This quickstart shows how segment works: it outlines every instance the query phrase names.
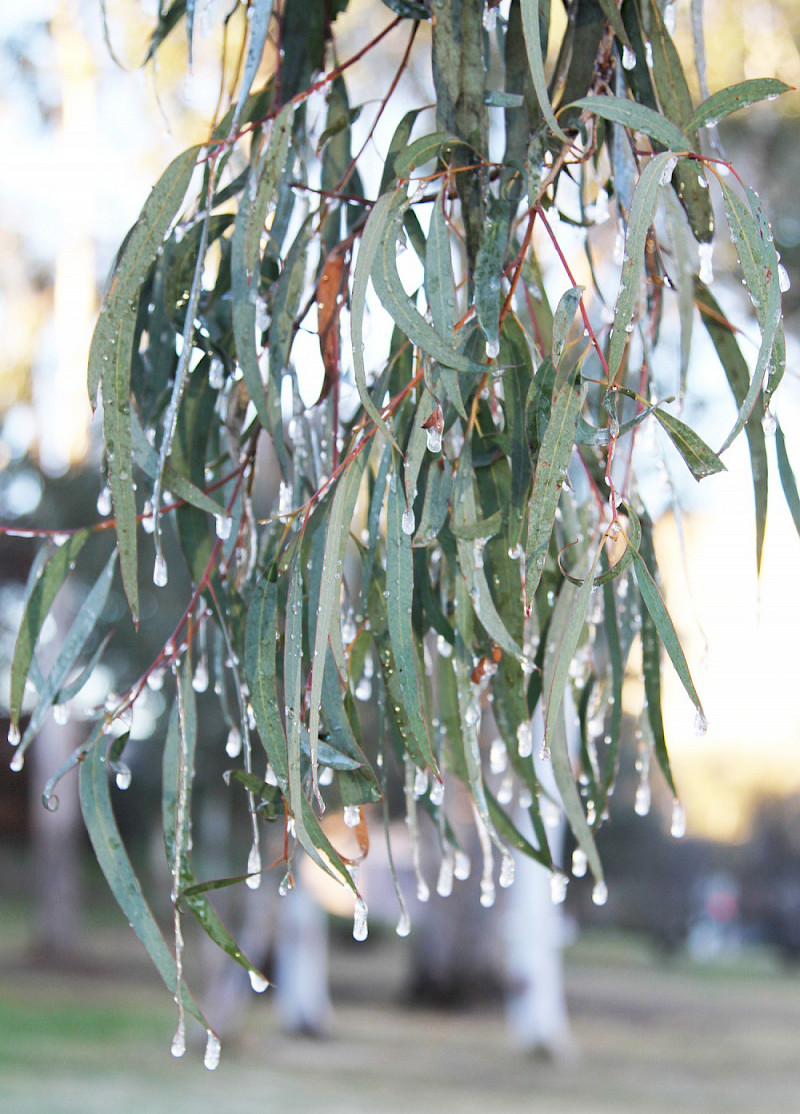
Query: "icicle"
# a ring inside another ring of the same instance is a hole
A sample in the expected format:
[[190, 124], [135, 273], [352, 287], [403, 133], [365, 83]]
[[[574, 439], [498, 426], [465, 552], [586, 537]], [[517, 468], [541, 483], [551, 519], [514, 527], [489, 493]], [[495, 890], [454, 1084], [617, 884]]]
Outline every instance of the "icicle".
[[444, 853], [440, 865], [436, 888], [437, 894], [441, 897], [447, 897], [451, 895], [453, 887], [454, 869], [454, 856], [451, 849], [447, 848]]
[[685, 812], [679, 800], [676, 798], [673, 803], [670, 832], [673, 838], [680, 839], [684, 837], [686, 832], [686, 821]]
[[259, 842], [256, 834], [248, 856], [246, 885], [253, 890], [258, 889], [261, 883], [261, 872], [262, 866]]
[[561, 904], [565, 901], [568, 883], [568, 879], [566, 875], [558, 871], [554, 871], [551, 875], [550, 881], [551, 893], [551, 899], [554, 904]]
[[221, 1051], [221, 1043], [214, 1031], [208, 1030], [206, 1047], [204, 1057], [204, 1067], [210, 1071], [215, 1071], [219, 1064]]
[[185, 1020], [181, 1015], [171, 1046], [171, 1053], [173, 1057], [180, 1058], [184, 1056], [186, 1049], [186, 1043]]
[[709, 286], [714, 281], [713, 262], [713, 243], [704, 243], [699, 245], [698, 252], [700, 262], [699, 275], [700, 281]]
[[355, 902], [354, 909], [353, 938], [358, 941], [364, 941], [368, 935], [368, 920], [367, 922], [368, 911], [366, 903], [362, 898], [358, 897]]
[[473, 805], [477, 834], [483, 858], [483, 865], [480, 886], [480, 902], [483, 907], [488, 908], [494, 905], [496, 894], [493, 875], [494, 869], [494, 856], [492, 843], [490, 835], [484, 822]]
[[471, 871], [471, 862], [468, 854], [460, 850], [456, 850], [454, 860], [454, 876], [458, 881], [463, 881], [469, 878]]
[[406, 823], [408, 828], [411, 847], [412, 863], [416, 880], [418, 901], [425, 903], [429, 900], [430, 893], [428, 885], [422, 873], [421, 856], [415, 791], [418, 772], [416, 767], [411, 759], [407, 757], [405, 765], [405, 784], [404, 791], [406, 807]]
[[515, 863], [513, 857], [508, 853], [505, 852], [501, 860], [501, 865], [499, 875], [499, 884], [501, 888], [508, 888], [513, 884], [515, 876]]

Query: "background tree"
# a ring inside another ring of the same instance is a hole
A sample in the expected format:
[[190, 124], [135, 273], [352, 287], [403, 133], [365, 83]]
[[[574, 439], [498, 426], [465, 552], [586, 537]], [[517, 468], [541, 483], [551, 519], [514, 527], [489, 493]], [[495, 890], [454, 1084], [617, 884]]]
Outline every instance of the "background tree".
[[[565, 865], [551, 860], [541, 814], [555, 799], [577, 839], [573, 872], [591, 871], [598, 905], [607, 894], [593, 833], [605, 818], [619, 757], [623, 679], [634, 643], [640, 646], [646, 696], [644, 731], [674, 794], [661, 715], [660, 662], [663, 645], [704, 725], [702, 706], [659, 588], [651, 528], [636, 488], [638, 433], [658, 425], [698, 480], [725, 468], [720, 455], [744, 430], [752, 458], [760, 563], [766, 512], [765, 414], [786, 365], [779, 296], [785, 281], [762, 204], [712, 142], [720, 118], [788, 88], [775, 79], [751, 80], [695, 102], [669, 30], [672, 4], [575, 2], [551, 25], [549, 5], [448, 0], [387, 3], [397, 15], [354, 59], [336, 58], [335, 21], [345, 3], [255, 2], [233, 7], [224, 22], [219, 109], [206, 142], [183, 153], [163, 173], [120, 251], [91, 346], [88, 392], [102, 402], [111, 521], [58, 535], [35, 561], [12, 669], [10, 706], [15, 770], [50, 709], [72, 698], [97, 660], [98, 629], [118, 565], [135, 623], [139, 621], [140, 523], [155, 541], [154, 583], [165, 586], [172, 525], [191, 580], [182, 616], [148, 669], [105, 709], [66, 767], [79, 766], [83, 816], [110, 886], [179, 1003], [175, 1053], [183, 1051], [185, 1009], [209, 1029], [208, 1067], [216, 1066], [219, 1042], [184, 986], [181, 917], [187, 909], [263, 990], [266, 982], [221, 923], [206, 894], [233, 879], [200, 883], [192, 867], [192, 799], [197, 737], [196, 695], [208, 688], [209, 659], [228, 732], [229, 782], [252, 826], [247, 884], [261, 882], [261, 821], [283, 822], [286, 892], [297, 846], [354, 892], [356, 938], [367, 935], [367, 909], [358, 892], [357, 861], [337, 852], [320, 822], [325, 803], [341, 803], [364, 856], [370, 843], [363, 806], [384, 800], [394, 775], [402, 781], [415, 860], [421, 808], [433, 816], [441, 844], [440, 893], [469, 869], [448, 812], [451, 779], [466, 788], [483, 849], [481, 902], [494, 901], [496, 856], [501, 886], [513, 881], [512, 847], [551, 868], [556, 900], [566, 891]], [[131, 778], [123, 756], [131, 710], [148, 683], [157, 684], [171, 670], [175, 705], [164, 751], [163, 819], [172, 886], [174, 953], [168, 948], [143, 898], [115, 826], [107, 770], [123, 789]], [[698, 315], [717, 351], [739, 413], [718, 453], [684, 419], [692, 327]], [[719, 193], [762, 338], [752, 372], [709, 286], [715, 229], [710, 184]], [[46, 677], [36, 663], [35, 643], [60, 587], [88, 544], [101, 547], [112, 523], [117, 540]], [[369, 141], [411, 59], [431, 46], [436, 120], [417, 104], [401, 116], [374, 183], [369, 181]], [[346, 71], [390, 35], [408, 36], [399, 66], [358, 144], [352, 137], [362, 108], [349, 103]], [[526, 830], [489, 790], [483, 759], [511, 766]], [[533, 764], [531, 717], [540, 704], [556, 793], [544, 794]], [[191, 55], [195, 5], [179, 0], [160, 14], [149, 52], [154, 55], [184, 16]], [[563, 706], [567, 686], [574, 690], [580, 736], [580, 760], [571, 762]], [[23, 736], [18, 725], [28, 679], [40, 697]], [[562, 271], [553, 309], [542, 261], [552, 254]], [[603, 233], [611, 203], [620, 227], [619, 263]], [[781, 479], [796, 506], [793, 478], [780, 434]], [[368, 733], [359, 702], [373, 697], [379, 718]], [[320, 373], [310, 375], [308, 335], [317, 336]], [[680, 319], [678, 353], [660, 326]], [[44, 794], [53, 808], [61, 768]], [[409, 931], [400, 890], [400, 933]]]

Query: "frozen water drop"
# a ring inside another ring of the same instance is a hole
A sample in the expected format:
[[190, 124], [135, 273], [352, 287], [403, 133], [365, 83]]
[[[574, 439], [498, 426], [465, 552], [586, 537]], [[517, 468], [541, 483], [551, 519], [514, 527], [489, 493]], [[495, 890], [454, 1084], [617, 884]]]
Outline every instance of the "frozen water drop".
[[57, 725], [62, 726], [66, 725], [69, 721], [70, 717], [70, 711], [69, 704], [66, 703], [62, 704], [56, 704], [53, 708], [53, 715], [54, 721]]
[[215, 1071], [219, 1064], [221, 1049], [221, 1043], [218, 1037], [213, 1031], [209, 1030], [207, 1036], [207, 1040], [204, 1058], [204, 1067], [210, 1071]]
[[584, 877], [587, 871], [588, 861], [585, 853], [581, 848], [577, 848], [573, 851], [572, 860], [572, 873], [576, 878]]
[[103, 517], [110, 515], [112, 508], [112, 502], [110, 489], [107, 484], [101, 490], [97, 499], [97, 513]]
[[507, 767], [508, 759], [507, 750], [504, 742], [501, 738], [497, 738], [492, 741], [490, 748], [489, 759], [490, 770], [492, 774], [498, 775], [503, 773]]
[[15, 747], [19, 744], [21, 736], [20, 734], [19, 727], [13, 723], [9, 726], [7, 739], [9, 744]]
[[428, 775], [426, 770], [418, 767], [415, 772], [415, 776], [413, 790], [414, 796], [417, 800], [426, 794], [428, 787]]
[[454, 859], [451, 853], [445, 853], [441, 861], [437, 881], [436, 888], [437, 894], [441, 897], [448, 897], [452, 893], [454, 873]]
[[502, 858], [499, 876], [499, 883], [502, 888], [508, 888], [513, 884], [515, 876], [515, 863], [513, 857], [509, 854], [505, 853]]
[[441, 452], [442, 446], [442, 433], [437, 428], [432, 427], [426, 430], [427, 440], [427, 449], [432, 453], [437, 453]]
[[531, 756], [533, 749], [533, 729], [530, 721], [523, 721], [519, 726], [517, 730], [518, 751], [520, 758], [527, 758]]
[[435, 806], [439, 806], [443, 803], [445, 792], [444, 782], [435, 778], [431, 785], [429, 796], [431, 803]]
[[233, 523], [232, 519], [229, 515], [219, 514], [215, 516], [215, 524], [216, 534], [219, 539], [225, 541], [230, 537]]
[[671, 0], [665, 5], [663, 13], [663, 19], [665, 27], [669, 34], [673, 35], [676, 29], [677, 17], [677, 5], [676, 0]]
[[625, 46], [623, 50], [622, 62], [623, 66], [626, 70], [632, 70], [636, 64], [636, 57], [635, 53], [631, 47]]
[[236, 758], [241, 754], [242, 746], [242, 738], [239, 729], [232, 725], [228, 733], [226, 744], [226, 753], [231, 759]]
[[212, 389], [218, 390], [223, 386], [224, 378], [224, 365], [221, 359], [214, 357], [211, 361], [209, 368], [209, 384]]
[[651, 792], [649, 780], [645, 776], [637, 785], [635, 796], [634, 809], [635, 813], [639, 816], [646, 816], [650, 813], [651, 797]]
[[206, 692], [208, 688], [209, 679], [207, 659], [203, 656], [198, 660], [192, 680], [192, 687], [195, 692], [200, 693]]
[[487, 340], [485, 348], [487, 358], [492, 360], [496, 359], [499, 354], [500, 347], [499, 340], [495, 339]]
[[594, 886], [592, 892], [592, 900], [595, 905], [600, 906], [605, 905], [608, 899], [608, 890], [604, 881], [597, 881]]
[[773, 412], [768, 409], [765, 413], [762, 422], [762, 426], [764, 433], [767, 437], [771, 437], [775, 436], [777, 429], [777, 420]]
[[344, 809], [344, 823], [350, 828], [356, 828], [361, 822], [361, 808], [357, 805], [347, 805]]
[[158, 553], [156, 557], [153, 575], [153, 582], [156, 587], [165, 587], [168, 581], [168, 574], [167, 565], [162, 553]]
[[368, 912], [366, 903], [362, 898], [357, 898], [354, 907], [353, 938], [358, 941], [364, 941], [368, 935], [368, 925], [367, 916]]
[[153, 691], [159, 691], [163, 688], [164, 678], [164, 671], [163, 667], [157, 667], [150, 672], [147, 677], [147, 686]]
[[422, 903], [428, 903], [430, 896], [430, 891], [427, 883], [423, 878], [419, 877], [417, 880], [417, 890], [416, 892], [417, 900]]
[[786, 269], [783, 264], [778, 264], [778, 272], [779, 288], [781, 292], [788, 292], [791, 286], [791, 280], [787, 270]]
[[249, 888], [254, 890], [259, 888], [261, 881], [261, 869], [262, 865], [259, 845], [257, 839], [255, 839], [249, 853], [247, 865], [247, 875], [246, 884]]
[[714, 280], [713, 263], [713, 243], [705, 243], [698, 246], [698, 253], [700, 262], [699, 275], [700, 281], [707, 285], [711, 284]]
[[497, 20], [497, 10], [495, 6], [486, 5], [483, 12], [482, 23], [484, 29], [487, 33], [491, 33], [495, 31]]
[[182, 1017], [179, 1022], [178, 1027], [174, 1036], [171, 1047], [171, 1053], [174, 1058], [181, 1058], [185, 1054], [186, 1048], [186, 1042], [185, 1023]]
[[676, 798], [673, 803], [670, 832], [673, 838], [679, 839], [683, 838], [686, 832], [686, 820], [684, 808], [680, 802]]
[[471, 869], [471, 863], [469, 855], [462, 851], [458, 850], [455, 853], [453, 870], [455, 878], [460, 881], [464, 881], [469, 877]]
[[17, 772], [21, 771], [24, 765], [24, 754], [22, 750], [16, 750], [12, 758], [10, 764], [10, 768], [13, 772]]
[[130, 786], [132, 781], [132, 772], [129, 766], [125, 763], [119, 761], [115, 777], [115, 781], [117, 788], [123, 791], [127, 790]]
[[372, 695], [372, 684], [370, 679], [366, 675], [361, 677], [355, 689], [355, 697], [360, 701], [366, 701], [370, 699]]
[[701, 709], [698, 708], [695, 715], [694, 726], [694, 733], [698, 736], [703, 736], [707, 733], [708, 727], [708, 722], [704, 713]]
[[551, 899], [554, 904], [562, 904], [566, 898], [568, 880], [567, 876], [560, 872], [556, 871], [551, 874], [550, 882], [551, 892]]
[[480, 905], [485, 908], [490, 908], [495, 904], [496, 894], [494, 883], [491, 879], [487, 878], [481, 880], [480, 891]]
[[406, 910], [403, 910], [396, 926], [396, 934], [403, 939], [409, 935], [411, 926], [409, 916]]
[[252, 969], [248, 971], [251, 986], [254, 992], [260, 994], [266, 991], [269, 984], [267, 979], [259, 972]]
[[414, 535], [415, 527], [415, 515], [412, 508], [407, 508], [402, 515], [401, 525], [403, 533], [408, 536]]
[[55, 546], [59, 548], [63, 546], [67, 541], [70, 536], [66, 533], [56, 533], [52, 535], [52, 540]]

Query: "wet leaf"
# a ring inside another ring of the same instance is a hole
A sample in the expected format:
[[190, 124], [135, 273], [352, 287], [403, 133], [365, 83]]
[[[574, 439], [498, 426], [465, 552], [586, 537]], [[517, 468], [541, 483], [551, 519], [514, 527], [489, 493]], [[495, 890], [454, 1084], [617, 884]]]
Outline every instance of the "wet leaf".
[[[532, 80], [534, 89], [541, 113], [551, 131], [563, 142], [568, 142], [568, 138], [557, 122], [550, 99], [544, 67], [544, 55], [540, 23], [541, 3], [537, 0], [520, 0], [523, 30]], [[550, 0], [545, 5], [544, 18], [549, 22]]]
[[722, 119], [732, 113], [764, 99], [770, 100], [786, 92], [791, 91], [792, 87], [779, 80], [771, 78], [757, 78], [733, 85], [717, 92], [702, 102], [686, 123], [686, 130], [690, 132], [701, 127], [713, 127]]
[[698, 481], [708, 476], [725, 470], [725, 466], [721, 460], [699, 436], [693, 429], [666, 411], [656, 408], [652, 412], [682, 457], [694, 477]]

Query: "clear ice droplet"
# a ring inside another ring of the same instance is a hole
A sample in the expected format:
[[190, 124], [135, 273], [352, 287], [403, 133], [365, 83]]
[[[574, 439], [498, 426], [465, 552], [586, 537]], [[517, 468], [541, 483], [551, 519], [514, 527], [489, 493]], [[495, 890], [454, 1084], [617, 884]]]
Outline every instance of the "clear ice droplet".
[[130, 787], [132, 780], [132, 771], [125, 763], [119, 762], [115, 777], [116, 787], [122, 791], [126, 790]]
[[399, 937], [404, 938], [408, 936], [411, 928], [409, 915], [406, 910], [403, 910], [396, 926], [396, 933]]
[[694, 726], [694, 733], [698, 736], [703, 736], [707, 733], [708, 727], [708, 722], [706, 717], [702, 710], [698, 708], [695, 715]]
[[357, 898], [355, 902], [354, 911], [353, 934], [353, 938], [358, 941], [363, 941], [367, 938], [368, 932], [367, 914], [368, 912], [366, 903], [361, 898]]
[[499, 340], [494, 339], [492, 340], [487, 340], [485, 347], [487, 358], [492, 359], [496, 359], [499, 354], [500, 346]]
[[625, 46], [623, 50], [622, 63], [623, 67], [627, 70], [632, 70], [636, 64], [636, 57], [635, 53], [631, 47]]
[[442, 448], [442, 432], [432, 427], [426, 430], [427, 440], [427, 449], [432, 453], [438, 454]]
[[350, 828], [355, 828], [361, 823], [361, 808], [357, 805], [347, 805], [344, 809], [344, 823]]
[[219, 514], [215, 516], [215, 524], [216, 534], [219, 539], [224, 541], [230, 537], [233, 523], [232, 519], [229, 515]]
[[408, 536], [414, 535], [415, 527], [415, 515], [412, 508], [407, 508], [402, 515], [401, 525], [403, 533]]
[[176, 1058], [180, 1058], [185, 1054], [186, 1048], [186, 1041], [185, 1024], [183, 1018], [181, 1018], [172, 1042], [171, 1049], [172, 1056]]
[[233, 725], [229, 731], [226, 743], [226, 755], [231, 758], [236, 758], [240, 755], [242, 748], [242, 739], [240, 731]]
[[787, 270], [786, 269], [783, 264], [778, 264], [778, 272], [779, 288], [781, 292], [788, 292], [791, 286], [791, 280]]
[[13, 723], [9, 726], [7, 739], [9, 744], [14, 747], [18, 746], [21, 737], [19, 727]]

